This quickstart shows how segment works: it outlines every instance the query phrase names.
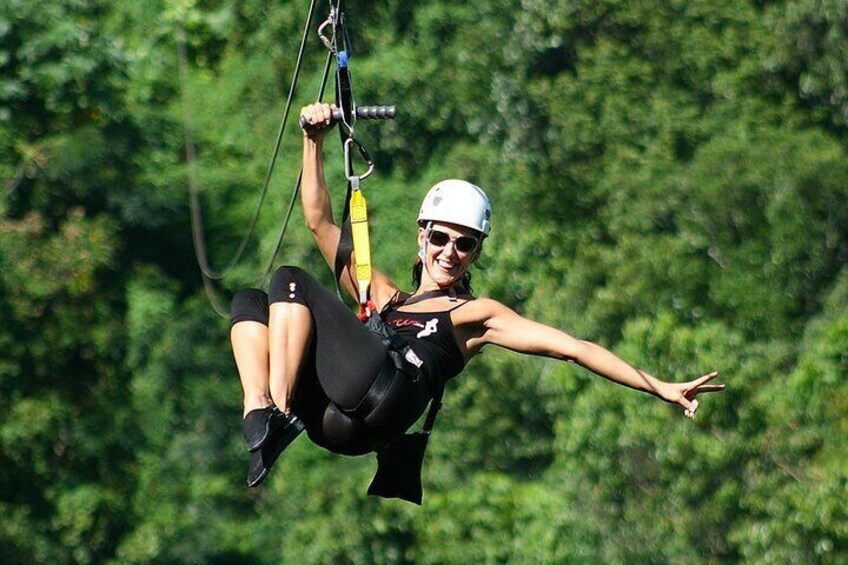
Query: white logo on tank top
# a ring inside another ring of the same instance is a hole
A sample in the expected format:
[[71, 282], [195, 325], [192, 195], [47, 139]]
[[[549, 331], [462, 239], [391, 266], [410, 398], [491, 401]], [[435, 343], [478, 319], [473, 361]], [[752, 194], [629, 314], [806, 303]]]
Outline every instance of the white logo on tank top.
[[420, 338], [426, 337], [433, 334], [437, 332], [438, 318], [434, 318], [426, 322], [424, 329], [419, 332], [415, 337]]

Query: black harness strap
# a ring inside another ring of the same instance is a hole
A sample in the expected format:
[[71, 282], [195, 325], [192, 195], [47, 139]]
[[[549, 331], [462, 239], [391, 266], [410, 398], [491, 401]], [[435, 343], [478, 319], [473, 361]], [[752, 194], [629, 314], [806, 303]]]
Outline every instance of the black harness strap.
[[[344, 0], [338, 0], [335, 9], [335, 17], [332, 49], [337, 59], [336, 72], [336, 105], [342, 112], [342, 124], [339, 128], [340, 139], [343, 147], [350, 137], [350, 130], [356, 115], [353, 111], [353, 95], [348, 64], [349, 52], [345, 49], [339, 51], [338, 40], [340, 34], [345, 47], [349, 49], [349, 36], [347, 32], [344, 11]], [[334, 274], [338, 297], [342, 298], [340, 279], [345, 267], [349, 263], [353, 247], [353, 242], [350, 218], [350, 201], [353, 188], [352, 183], [348, 179], [346, 191], [344, 208], [341, 221], [341, 234], [335, 257]]]
[[[421, 377], [420, 362], [408, 342], [383, 321], [380, 315], [375, 313], [366, 321], [366, 326], [381, 339], [387, 351], [385, 363], [367, 392], [355, 409], [345, 412], [353, 417], [364, 419], [380, 404], [396, 378], [408, 378], [414, 381]], [[439, 378], [435, 383], [429, 382], [432, 399], [423, 430], [426, 435], [430, 434], [439, 410], [444, 390], [444, 382]], [[410, 297], [400, 303], [399, 307], [450, 294], [449, 290], [441, 290], [424, 292], [420, 295]], [[460, 292], [465, 290], [460, 286]]]
[[436, 388], [436, 392], [431, 402], [429, 410], [422, 431], [425, 435], [429, 438], [435, 422], [438, 413], [442, 406], [442, 399], [444, 391], [444, 384], [440, 381]]
[[408, 343], [385, 323], [379, 315], [375, 313], [367, 320], [366, 325], [370, 331], [380, 338], [387, 352], [383, 366], [375, 378], [372, 385], [358, 405], [346, 413], [352, 417], [364, 420], [382, 402], [395, 379], [400, 378], [407, 378], [414, 382], [421, 378], [420, 361]]
[[343, 300], [340, 284], [341, 277], [345, 268], [349, 264], [353, 248], [353, 243], [352, 230], [350, 218], [350, 200], [352, 192], [352, 183], [348, 181], [342, 218], [341, 223], [341, 232], [339, 241], [336, 252], [334, 268], [334, 276], [336, 287], [338, 297]]

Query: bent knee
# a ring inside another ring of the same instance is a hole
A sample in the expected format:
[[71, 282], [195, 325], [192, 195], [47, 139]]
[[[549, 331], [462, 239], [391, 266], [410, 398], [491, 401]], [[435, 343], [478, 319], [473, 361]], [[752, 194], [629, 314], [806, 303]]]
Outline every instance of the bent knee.
[[268, 325], [268, 317], [269, 305], [268, 295], [262, 290], [250, 288], [238, 291], [234, 296], [231, 302], [230, 318], [232, 326], [239, 322], [248, 321], [252, 321], [260, 323], [264, 325]]
[[283, 266], [277, 269], [270, 282], [269, 289], [269, 303], [282, 302], [297, 303], [308, 307], [306, 296], [306, 292], [307, 287], [313, 284], [317, 284], [314, 278], [302, 268], [294, 266]]

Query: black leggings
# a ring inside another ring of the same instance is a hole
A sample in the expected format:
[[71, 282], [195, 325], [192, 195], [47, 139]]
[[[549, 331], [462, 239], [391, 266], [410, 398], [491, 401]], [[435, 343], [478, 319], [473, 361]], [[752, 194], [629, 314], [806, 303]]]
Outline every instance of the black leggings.
[[387, 359], [386, 351], [380, 339], [364, 326], [347, 306], [302, 269], [288, 266], [279, 268], [270, 282], [269, 294], [257, 289], [241, 290], [232, 300], [231, 321], [233, 325], [247, 320], [269, 325], [269, 304], [284, 302], [301, 304], [309, 309], [313, 322], [312, 337], [292, 400], [292, 409], [304, 422], [311, 441], [334, 452], [351, 455], [362, 454], [376, 449], [400, 437], [422, 414], [429, 400], [429, 391], [424, 379], [415, 382], [402, 378], [396, 378], [380, 405], [364, 420], [349, 415], [360, 403]]

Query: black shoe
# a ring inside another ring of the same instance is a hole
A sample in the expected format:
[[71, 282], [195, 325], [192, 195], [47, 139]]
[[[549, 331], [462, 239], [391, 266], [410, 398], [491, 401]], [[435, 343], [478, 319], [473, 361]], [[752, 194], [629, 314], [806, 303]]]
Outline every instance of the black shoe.
[[251, 411], [243, 418], [243, 436], [249, 452], [254, 452], [260, 449], [262, 446], [276, 431], [286, 421], [284, 416], [274, 404], [265, 408], [257, 409]]
[[267, 441], [258, 450], [251, 452], [247, 483], [247, 487], [256, 487], [264, 480], [269, 471], [281, 454], [296, 438], [304, 429], [304, 423], [293, 414], [288, 416], [281, 413], [276, 417], [283, 421], [282, 425], [275, 428], [274, 433], [270, 434]]

